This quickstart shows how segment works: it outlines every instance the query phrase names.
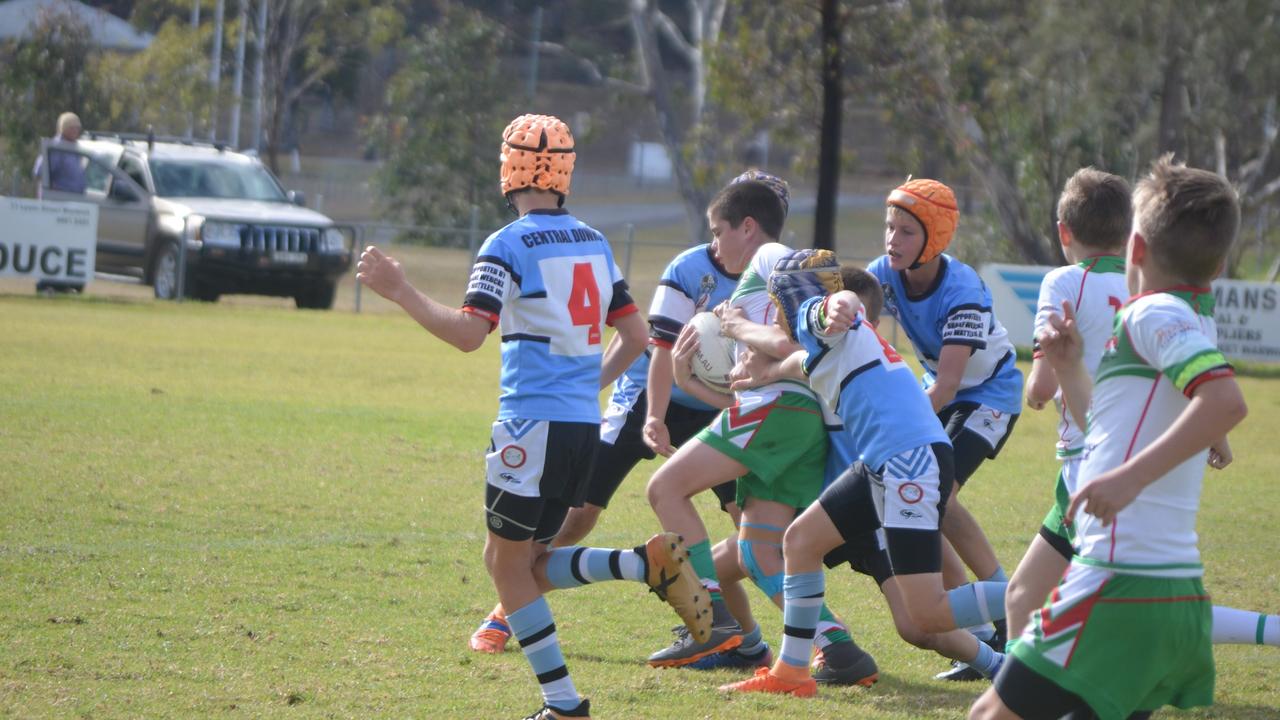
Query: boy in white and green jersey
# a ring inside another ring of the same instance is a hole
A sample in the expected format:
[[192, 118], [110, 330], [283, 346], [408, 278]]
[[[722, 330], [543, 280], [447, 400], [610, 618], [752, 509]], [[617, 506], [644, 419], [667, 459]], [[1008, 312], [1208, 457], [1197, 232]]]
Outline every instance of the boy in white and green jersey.
[[1059, 718], [1071, 712], [1091, 712], [1103, 720], [1143, 717], [1165, 704], [1185, 708], [1213, 703], [1214, 671], [1211, 647], [1211, 602], [1203, 588], [1195, 524], [1204, 469], [1210, 447], [1221, 442], [1247, 411], [1230, 366], [1216, 347], [1210, 282], [1222, 265], [1239, 226], [1239, 206], [1233, 189], [1220, 176], [1160, 161], [1140, 183], [1134, 196], [1135, 222], [1127, 251], [1126, 274], [1133, 297], [1119, 310], [1093, 385], [1082, 357], [1083, 344], [1072, 305], [1067, 302], [1037, 339], [1058, 377], [1067, 407], [1077, 421], [1088, 427], [1079, 487], [1066, 512], [1074, 528], [1076, 554], [1067, 573], [1017, 643], [992, 687], [974, 705], [969, 718]]

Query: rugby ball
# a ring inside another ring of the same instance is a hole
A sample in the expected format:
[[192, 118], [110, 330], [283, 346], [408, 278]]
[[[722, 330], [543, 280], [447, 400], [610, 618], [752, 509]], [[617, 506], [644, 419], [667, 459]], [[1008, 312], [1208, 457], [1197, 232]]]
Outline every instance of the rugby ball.
[[692, 370], [694, 375], [712, 390], [727, 394], [733, 392], [729, 389], [730, 381], [730, 373], [735, 364], [735, 341], [721, 334], [720, 320], [713, 312], [699, 312], [692, 317], [688, 323], [696, 334], [699, 342], [699, 346], [692, 356]]

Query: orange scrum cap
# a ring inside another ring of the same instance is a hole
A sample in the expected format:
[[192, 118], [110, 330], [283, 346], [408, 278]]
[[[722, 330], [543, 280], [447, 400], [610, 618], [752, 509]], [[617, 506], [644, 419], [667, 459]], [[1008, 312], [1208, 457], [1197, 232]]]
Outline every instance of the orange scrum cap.
[[559, 194], [561, 204], [569, 193], [570, 181], [576, 157], [573, 138], [567, 125], [556, 117], [548, 115], [524, 114], [515, 119], [504, 129], [501, 150], [501, 189], [504, 196], [516, 191], [531, 188], [551, 191]]
[[916, 268], [934, 259], [947, 249], [958, 225], [959, 213], [955, 195], [947, 185], [932, 179], [908, 179], [905, 183], [893, 190], [887, 198], [887, 205], [896, 207], [910, 214], [920, 222], [925, 232], [925, 241], [920, 255], [910, 267]]

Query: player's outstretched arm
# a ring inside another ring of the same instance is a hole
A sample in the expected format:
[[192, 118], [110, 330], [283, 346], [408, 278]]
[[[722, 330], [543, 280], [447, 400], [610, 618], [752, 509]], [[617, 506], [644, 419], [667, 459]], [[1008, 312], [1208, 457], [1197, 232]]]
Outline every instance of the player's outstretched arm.
[[471, 352], [479, 348], [492, 328], [489, 321], [456, 308], [443, 305], [420, 292], [409, 283], [399, 262], [370, 244], [363, 252], [357, 266], [357, 280], [378, 294], [399, 305], [424, 328], [437, 337], [465, 352]]
[[1064, 301], [1062, 305], [1063, 315], [1050, 314], [1046, 325], [1036, 339], [1062, 390], [1063, 399], [1078, 426], [1083, 428], [1088, 426], [1087, 415], [1092, 393], [1092, 381], [1083, 362], [1083, 339], [1076, 324], [1074, 309], [1069, 301]]
[[602, 389], [613, 383], [643, 351], [647, 343], [647, 324], [637, 311], [617, 318], [614, 322], [615, 334], [604, 354], [602, 361], [600, 385]]
[[1079, 508], [1101, 520], [1105, 526], [1148, 485], [1162, 477], [1184, 462], [1218, 442], [1247, 415], [1247, 406], [1238, 386], [1231, 376], [1204, 381], [1195, 390], [1191, 401], [1169, 428], [1153, 442], [1119, 467], [1101, 475], [1085, 486], [1074, 496], [1068, 509], [1067, 518], [1073, 518]]
[[671, 445], [669, 431], [665, 423], [665, 417], [670, 401], [671, 388], [674, 381], [671, 349], [655, 343], [652, 347], [646, 387], [647, 416], [642, 434], [645, 443], [655, 452], [665, 457], [670, 457], [676, 449]]

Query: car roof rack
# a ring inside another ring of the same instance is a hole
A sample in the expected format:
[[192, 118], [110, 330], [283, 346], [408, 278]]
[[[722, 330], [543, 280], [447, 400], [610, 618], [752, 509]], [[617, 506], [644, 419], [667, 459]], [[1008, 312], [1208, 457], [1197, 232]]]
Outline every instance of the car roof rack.
[[123, 144], [145, 142], [150, 151], [156, 142], [179, 144], [192, 147], [207, 147], [212, 148], [219, 152], [224, 152], [229, 148], [226, 143], [218, 141], [204, 141], [192, 138], [166, 135], [158, 135], [151, 131], [144, 133], [131, 133], [92, 130], [84, 132], [90, 139], [95, 140], [117, 141]]

